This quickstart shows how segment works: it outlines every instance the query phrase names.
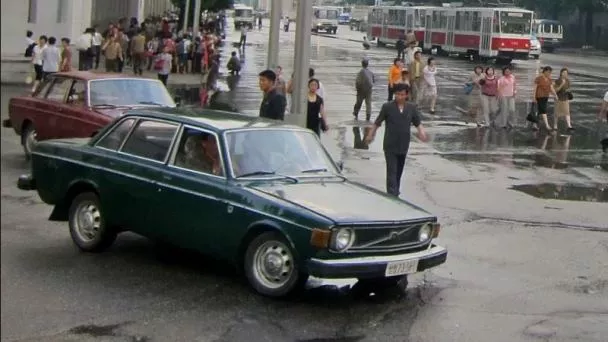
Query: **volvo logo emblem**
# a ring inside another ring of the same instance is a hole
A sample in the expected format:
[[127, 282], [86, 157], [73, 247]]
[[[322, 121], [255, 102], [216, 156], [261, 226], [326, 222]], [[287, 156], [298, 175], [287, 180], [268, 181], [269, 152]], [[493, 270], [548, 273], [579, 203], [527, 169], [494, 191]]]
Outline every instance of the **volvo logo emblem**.
[[396, 231], [392, 231], [392, 233], [391, 231], [388, 237], [390, 241], [391, 240], [392, 240], [397, 238], [401, 233], [402, 232]]

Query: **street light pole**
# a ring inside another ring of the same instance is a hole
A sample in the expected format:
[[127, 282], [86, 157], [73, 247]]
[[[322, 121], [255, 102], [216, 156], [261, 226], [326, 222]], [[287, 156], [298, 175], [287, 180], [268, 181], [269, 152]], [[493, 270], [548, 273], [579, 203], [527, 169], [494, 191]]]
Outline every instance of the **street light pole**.
[[193, 19], [193, 33], [194, 37], [198, 37], [199, 28], [200, 24], [201, 16], [201, 12], [202, 0], [194, 0], [195, 2], [194, 14]]
[[182, 31], [184, 34], [187, 30], [188, 26], [189, 12], [190, 4], [190, 0], [186, 0], [185, 2], [184, 15], [184, 19]]
[[271, 10], [270, 27], [269, 42], [268, 44], [269, 48], [267, 58], [267, 69], [273, 69], [273, 70], [277, 67], [279, 58], [279, 50], [280, 24], [282, 13], [282, 0], [276, 0], [271, 2]]
[[294, 67], [294, 72], [291, 113], [287, 118], [290, 123], [298, 125], [302, 127], [306, 127], [307, 111], [307, 95], [310, 61], [311, 37], [311, 30], [313, 9], [311, 2], [304, 0], [299, 0], [298, 4], [296, 22], [296, 31]]

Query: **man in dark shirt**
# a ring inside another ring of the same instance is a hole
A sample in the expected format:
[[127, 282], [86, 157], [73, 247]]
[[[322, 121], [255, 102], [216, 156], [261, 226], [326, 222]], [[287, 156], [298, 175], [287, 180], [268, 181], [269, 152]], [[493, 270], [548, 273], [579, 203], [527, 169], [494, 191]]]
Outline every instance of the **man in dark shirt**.
[[387, 193], [395, 196], [399, 196], [400, 190], [400, 183], [410, 143], [410, 126], [413, 125], [417, 128], [417, 135], [420, 140], [426, 141], [427, 137], [421, 122], [420, 114], [416, 105], [412, 103], [407, 102], [409, 91], [409, 87], [405, 84], [396, 84], [394, 87], [394, 100], [383, 104], [382, 108], [371, 130], [365, 138], [367, 145], [373, 140], [377, 130], [385, 120], [386, 123], [383, 146], [386, 164], [386, 181]]
[[284, 120], [284, 117], [286, 105], [286, 97], [275, 89], [276, 75], [274, 71], [270, 70], [264, 70], [259, 75], [259, 88], [263, 91], [264, 95], [260, 108], [259, 116], [265, 118], [277, 120]]

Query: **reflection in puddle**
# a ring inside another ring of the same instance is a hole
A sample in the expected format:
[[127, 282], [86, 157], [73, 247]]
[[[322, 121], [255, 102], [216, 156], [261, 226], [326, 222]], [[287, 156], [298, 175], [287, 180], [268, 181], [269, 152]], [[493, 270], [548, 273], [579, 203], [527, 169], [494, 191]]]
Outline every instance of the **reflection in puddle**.
[[535, 197], [545, 199], [551, 199], [577, 201], [594, 202], [608, 202], [608, 184], [598, 184], [594, 186], [578, 184], [560, 184], [545, 183], [541, 184], [534, 184], [514, 185], [511, 189], [522, 192]]

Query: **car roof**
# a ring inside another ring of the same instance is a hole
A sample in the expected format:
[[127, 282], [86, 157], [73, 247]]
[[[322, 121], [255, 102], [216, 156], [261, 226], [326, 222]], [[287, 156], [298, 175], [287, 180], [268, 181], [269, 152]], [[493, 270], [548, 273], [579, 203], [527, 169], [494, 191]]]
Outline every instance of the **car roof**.
[[244, 129], [250, 129], [279, 128], [305, 130], [301, 127], [284, 123], [281, 121], [273, 120], [237, 113], [200, 108], [184, 107], [168, 108], [140, 109], [136, 109], [125, 112], [124, 117], [129, 116], [134, 116], [180, 122], [181, 123], [211, 130], [219, 133], [225, 131]]
[[94, 72], [90, 71], [70, 71], [68, 72], [59, 72], [54, 74], [54, 76], [60, 76], [72, 78], [79, 79], [87, 81], [91, 80], [114, 79], [137, 79], [157, 81], [153, 79], [139, 78], [123, 74], [115, 73]]

